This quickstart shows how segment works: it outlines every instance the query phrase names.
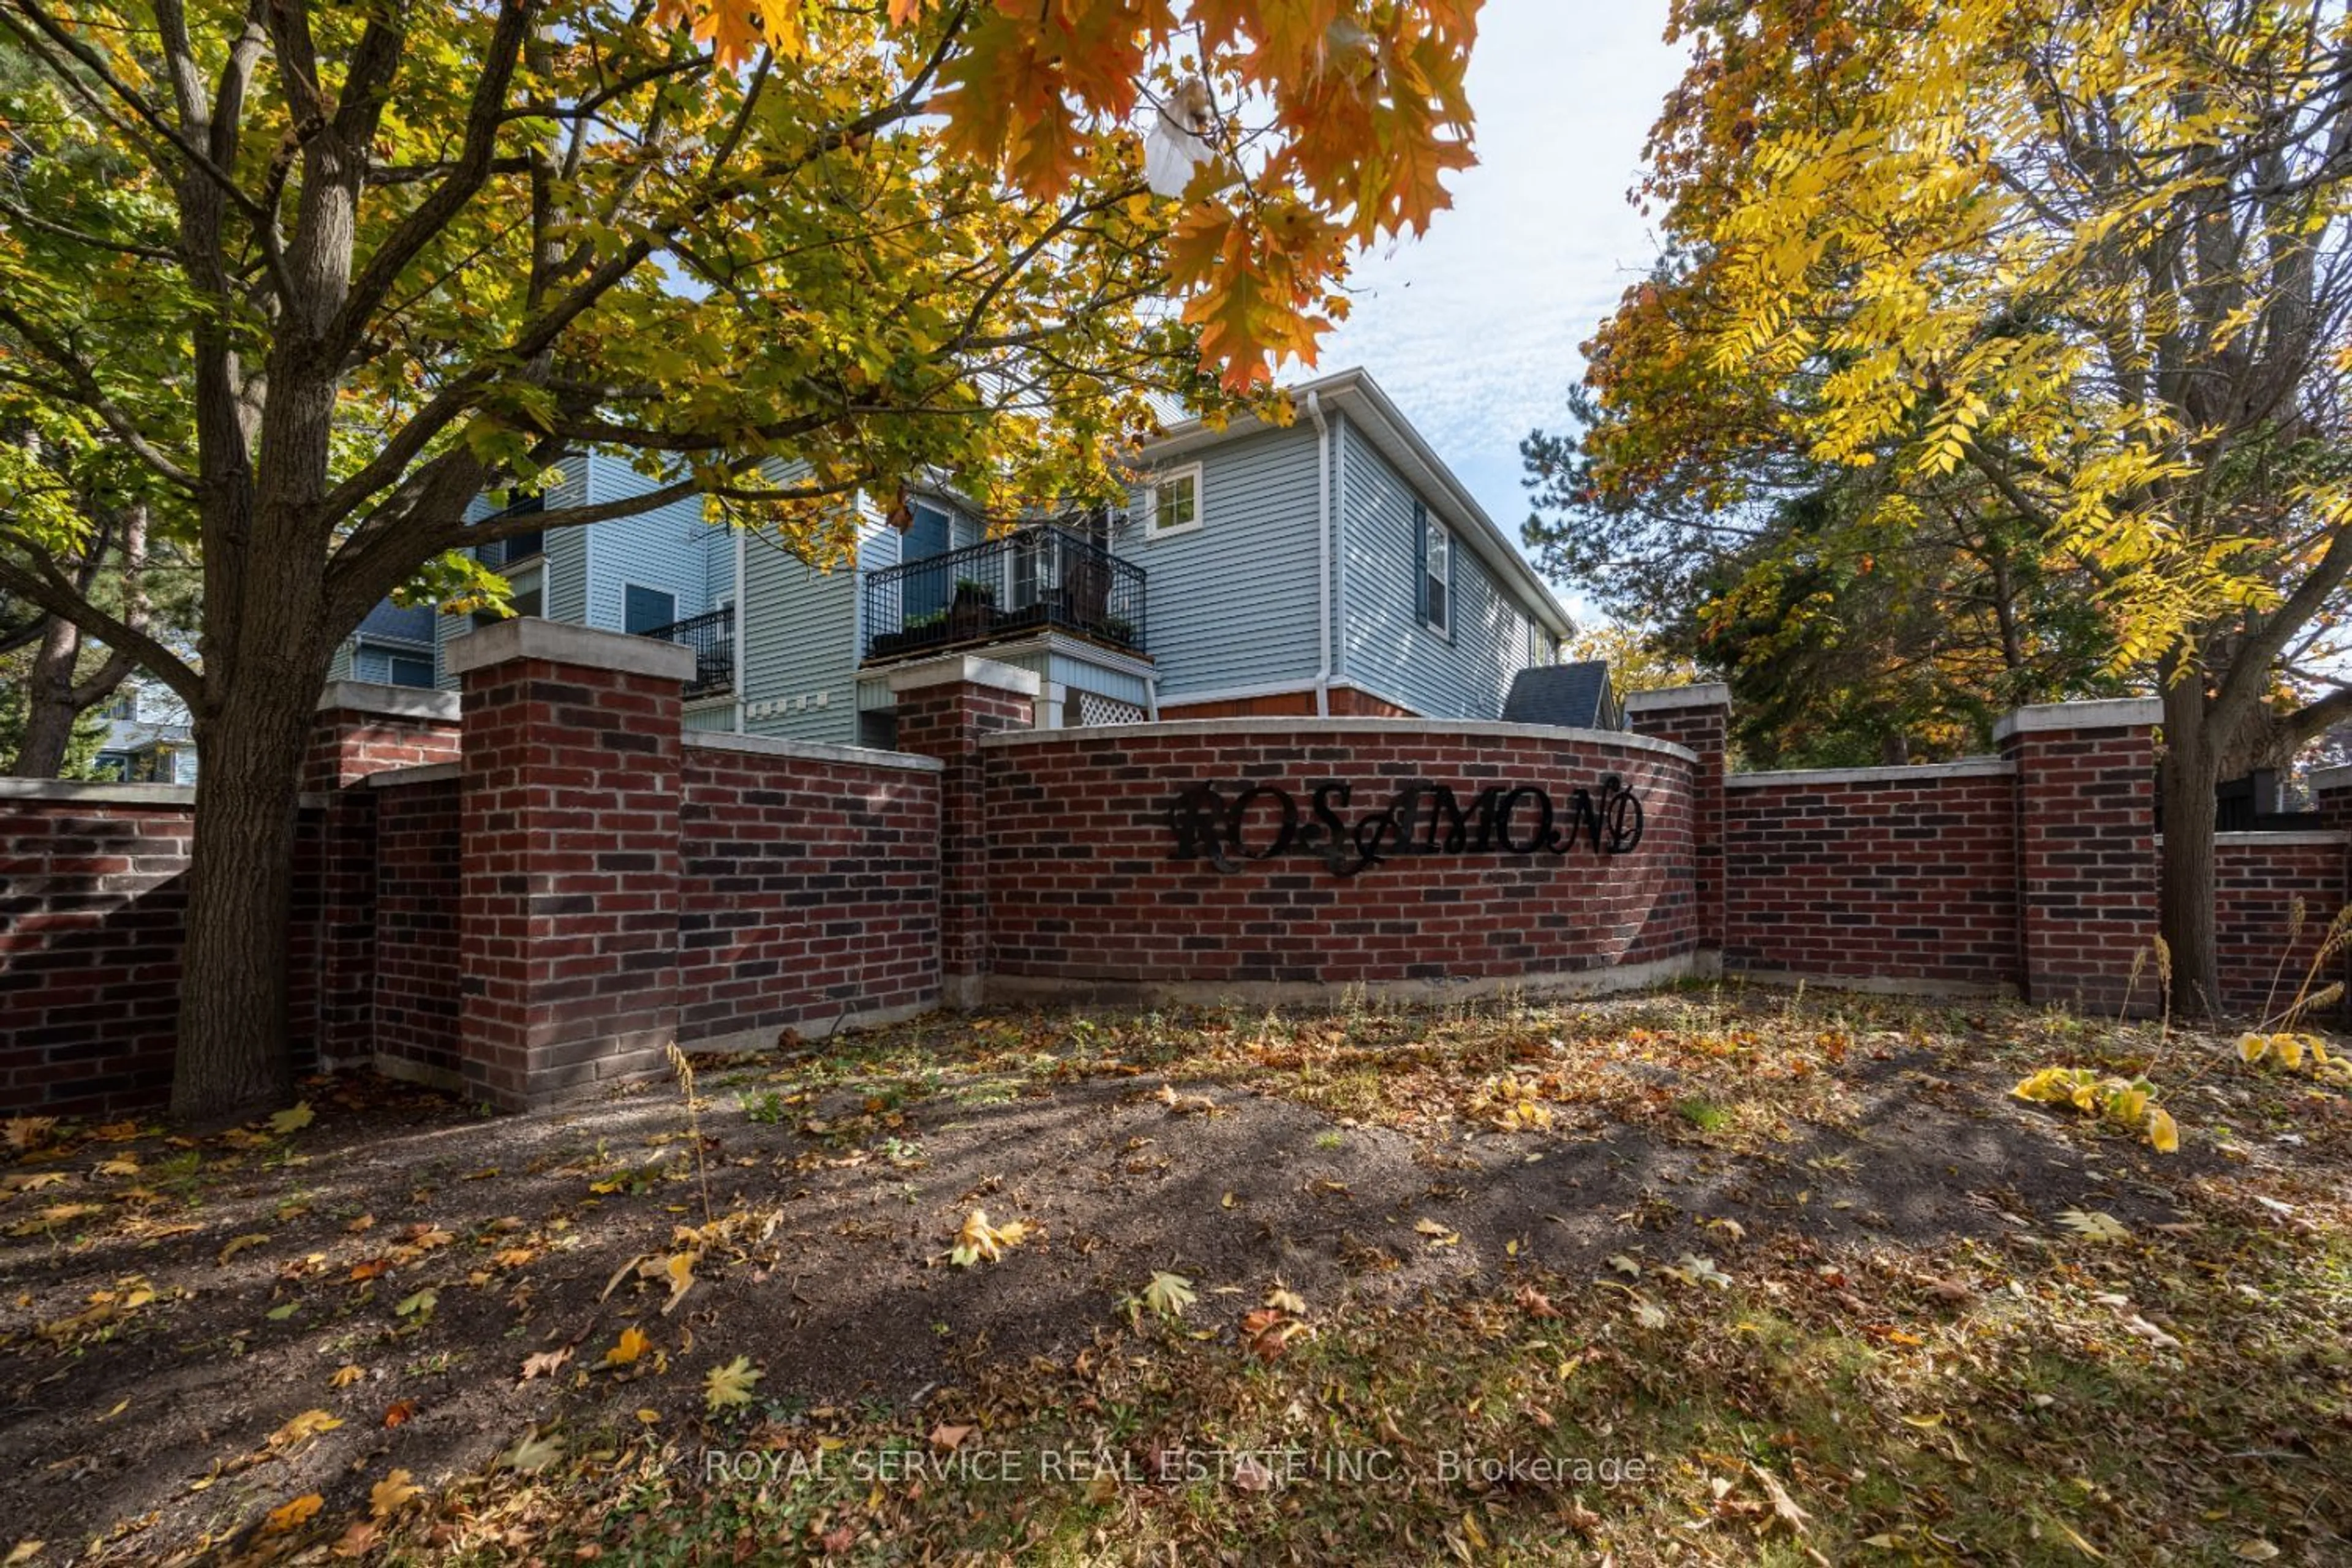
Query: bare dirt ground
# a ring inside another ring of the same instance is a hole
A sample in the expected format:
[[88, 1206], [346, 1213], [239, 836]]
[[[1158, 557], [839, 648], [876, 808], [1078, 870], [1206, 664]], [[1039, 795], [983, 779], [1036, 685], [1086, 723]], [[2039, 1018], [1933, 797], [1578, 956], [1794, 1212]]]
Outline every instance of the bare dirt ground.
[[[1248, 1426], [1256, 1400], [1184, 1409], [1186, 1357], [1221, 1356], [1215, 1378], [1269, 1377], [1322, 1357], [1339, 1376], [1382, 1343], [1475, 1367], [1462, 1313], [1501, 1307], [1513, 1328], [1563, 1333], [1597, 1359], [1620, 1334], [1736, 1334], [1742, 1301], [1807, 1330], [1773, 1375], [1801, 1380], [1805, 1356], [1900, 1355], [1938, 1335], [1967, 1357], [1969, 1316], [2002, 1291], [2060, 1292], [2059, 1339], [2089, 1321], [2137, 1370], [2173, 1357], [2225, 1378], [2302, 1376], [2301, 1410], [2244, 1445], [2291, 1453], [2301, 1515], [2209, 1521], [2179, 1561], [2255, 1542], [2315, 1562], [2352, 1560], [2338, 1481], [2351, 1428], [2341, 1334], [2268, 1349], [2234, 1374], [2200, 1334], [2205, 1292], [2340, 1291], [2352, 1128], [2342, 1093], [2239, 1065], [2229, 1046], [2007, 1009], [1928, 1011], [1857, 1001], [1676, 996], [1548, 1008], [976, 1016], [699, 1064], [693, 1101], [670, 1080], [559, 1112], [490, 1118], [445, 1097], [367, 1078], [310, 1083], [302, 1115], [194, 1140], [148, 1124], [18, 1130], [0, 1199], [0, 1551], [38, 1541], [22, 1562], [363, 1555], [729, 1560], [690, 1471], [714, 1444], [823, 1453], [825, 1431], [952, 1454], [971, 1429], [1104, 1431], [1108, 1365], [1156, 1368], [1128, 1390], [1127, 1447]], [[755, 1524], [761, 1553], [907, 1558], [946, 1546], [1108, 1561], [1230, 1536], [1242, 1492], [1172, 1509], [1133, 1486], [1131, 1530], [1098, 1485], [992, 1540], [950, 1527], [983, 1503], [939, 1482], [907, 1498], [822, 1490]], [[1622, 1559], [1818, 1553], [1830, 1541], [1727, 1458], [1713, 1536], [1675, 1543], [1662, 1515], [1553, 1509], [1522, 1547], [1629, 1532]], [[2065, 1061], [2150, 1077], [2188, 1131], [2177, 1154], [2008, 1092], [2026, 1070]], [[1378, 1538], [1270, 1515], [1260, 1544], [1302, 1557], [1508, 1548], [1514, 1518], [1474, 1489]], [[1886, 1513], [1884, 1550], [2003, 1561], [2004, 1551], [1933, 1533], [1968, 1517], [1948, 1479], [1913, 1529]], [[2054, 1517], [2051, 1559], [2087, 1561], [2131, 1538]], [[992, 1262], [950, 1256], [973, 1211], [1021, 1228]], [[1782, 1492], [1800, 1515], [1829, 1511], [1801, 1443]], [[1740, 1389], [1705, 1381], [1664, 1400], [1742, 1405]], [[740, 1358], [758, 1377], [731, 1403], [709, 1381]], [[1636, 1385], [1673, 1359], [1622, 1362]], [[616, 1475], [658, 1478], [635, 1505]], [[2105, 1419], [2149, 1419], [2119, 1393]]]

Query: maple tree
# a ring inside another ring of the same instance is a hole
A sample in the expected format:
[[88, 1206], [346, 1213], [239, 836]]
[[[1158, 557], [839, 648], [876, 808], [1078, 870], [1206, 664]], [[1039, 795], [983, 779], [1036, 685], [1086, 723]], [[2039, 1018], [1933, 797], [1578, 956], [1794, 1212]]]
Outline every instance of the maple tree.
[[[187, 658], [79, 587], [68, 568], [87, 528], [16, 509], [0, 520], [0, 588], [134, 659], [185, 700], [202, 752], [173, 1105], [206, 1113], [285, 1092], [284, 953], [297, 765], [333, 649], [374, 604], [397, 592], [496, 597], [503, 584], [458, 552], [520, 531], [578, 526], [692, 497], [815, 555], [843, 542], [851, 497], [943, 470], [996, 511], [1029, 498], [1111, 493], [1118, 452], [1152, 426], [1154, 394], [1211, 412], [1266, 391], [1282, 359], [1311, 360], [1353, 247], [1423, 226], [1446, 201], [1441, 176], [1471, 161], [1463, 77], [1477, 0], [872, 0], [872, 4], [399, 0], [340, 9], [303, 0], [5, 0], [0, 39], [25, 68], [0, 74], [14, 179], [0, 197], [0, 384], [48, 420], [101, 433], [169, 500], [152, 528], [202, 571], [201, 658]], [[566, 453], [632, 453], [656, 482], [639, 497], [469, 522], [478, 495], [545, 486]], [[1178, 200], [1143, 182], [1142, 133], [1172, 99], [1191, 107], [1171, 135], [1192, 174]]]
[[2352, 710], [2327, 654], [2352, 566], [2352, 470], [2341, 441], [2352, 268], [2344, 240], [2352, 175], [2352, 99], [2342, 70], [2351, 26], [2340, 9], [2313, 3], [2143, 5], [2131, 0], [2030, 0], [2024, 5], [1679, 1], [1672, 25], [1692, 59], [1653, 132], [1643, 196], [1656, 204], [1669, 251], [1658, 274], [1631, 290], [1593, 342], [1574, 500], [1602, 511], [1644, 497], [1663, 527], [1694, 531], [1748, 520], [1826, 473], [1868, 476], [1846, 531], [1915, 538], [1933, 507], [1955, 507], [1977, 536], [2002, 528], [2100, 616], [2105, 672], [2154, 681], [2163, 692], [2164, 925], [2179, 1007], [2203, 1011], [2217, 996], [2211, 798], [2219, 778], [2289, 752]]

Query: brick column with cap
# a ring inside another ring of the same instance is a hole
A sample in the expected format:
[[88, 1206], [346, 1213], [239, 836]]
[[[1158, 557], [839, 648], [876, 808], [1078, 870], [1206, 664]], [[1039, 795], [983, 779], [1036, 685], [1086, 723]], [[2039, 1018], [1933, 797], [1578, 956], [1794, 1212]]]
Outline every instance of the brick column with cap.
[[468, 1090], [503, 1108], [537, 1107], [611, 1079], [657, 1069], [677, 1026], [682, 683], [695, 671], [693, 651], [678, 645], [532, 618], [513, 618], [449, 643], [446, 666], [465, 679], [460, 935], [465, 992], [460, 1050]]
[[945, 1000], [960, 1007], [978, 1005], [987, 966], [989, 845], [984, 803], [986, 769], [979, 741], [985, 734], [1034, 728], [1041, 679], [1033, 672], [982, 658], [951, 655], [892, 670], [888, 683], [897, 699], [898, 749], [941, 760], [940, 943], [942, 989]]
[[1683, 746], [1696, 754], [1691, 808], [1698, 942], [1701, 952], [1721, 953], [1725, 938], [1725, 790], [1730, 695], [1727, 684], [1706, 683], [1628, 694], [1623, 702], [1628, 727], [1635, 732]]
[[2029, 999], [2110, 1011], [2123, 1006], [2128, 990], [2134, 1013], [2154, 1014], [2160, 994], [2149, 951], [2158, 931], [2158, 865], [2155, 832], [2155, 731], [2162, 713], [2158, 699], [2125, 699], [2020, 708], [2000, 720], [1993, 731], [2002, 755], [2017, 767], [2018, 853], [2024, 993]]
[[460, 752], [459, 699], [453, 692], [345, 680], [329, 683], [317, 704], [311, 742], [300, 774], [304, 801], [298, 847], [289, 973], [289, 1029], [298, 1065], [349, 1065], [373, 1057], [376, 893], [376, 801], [362, 784], [371, 774], [409, 767], [457, 763]]

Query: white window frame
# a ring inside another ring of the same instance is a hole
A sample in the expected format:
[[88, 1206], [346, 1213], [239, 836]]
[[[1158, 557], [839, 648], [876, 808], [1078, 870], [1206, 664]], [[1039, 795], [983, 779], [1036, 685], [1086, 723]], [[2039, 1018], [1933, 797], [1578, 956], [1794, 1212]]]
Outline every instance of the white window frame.
[[[1182, 536], [1201, 531], [1205, 521], [1204, 491], [1202, 465], [1193, 463], [1168, 470], [1155, 477], [1145, 491], [1144, 523], [1143, 536], [1148, 541]], [[1193, 500], [1192, 518], [1189, 521], [1163, 529], [1160, 524], [1160, 499], [1161, 487], [1187, 479], [1191, 482]]]
[[1452, 530], [1432, 510], [1424, 510], [1422, 520], [1425, 532], [1421, 550], [1417, 552], [1425, 576], [1441, 584], [1444, 590], [1443, 614], [1437, 613], [1424, 584], [1418, 594], [1423, 603], [1423, 622], [1431, 631], [1448, 641], [1452, 642], [1454, 586], [1452, 568], [1455, 542]]

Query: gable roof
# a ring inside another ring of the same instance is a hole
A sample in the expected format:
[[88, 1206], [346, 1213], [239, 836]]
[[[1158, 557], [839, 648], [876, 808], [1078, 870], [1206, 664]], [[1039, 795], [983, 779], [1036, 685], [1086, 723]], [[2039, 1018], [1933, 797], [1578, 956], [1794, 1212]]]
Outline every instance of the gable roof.
[[[1363, 368], [1358, 367], [1286, 388], [1303, 418], [1309, 397], [1317, 398], [1325, 412], [1343, 414], [1499, 580], [1517, 591], [1513, 595], [1556, 636], [1573, 635], [1576, 625], [1536, 570]], [[1160, 436], [1139, 447], [1139, 457], [1151, 465], [1208, 448], [1230, 439], [1276, 426], [1247, 414], [1215, 430], [1196, 417], [1169, 423]]]
[[1621, 729], [1622, 719], [1611, 688], [1607, 661], [1591, 660], [1569, 664], [1528, 667], [1517, 673], [1507, 697], [1501, 718], [1506, 721], [1592, 729]]

